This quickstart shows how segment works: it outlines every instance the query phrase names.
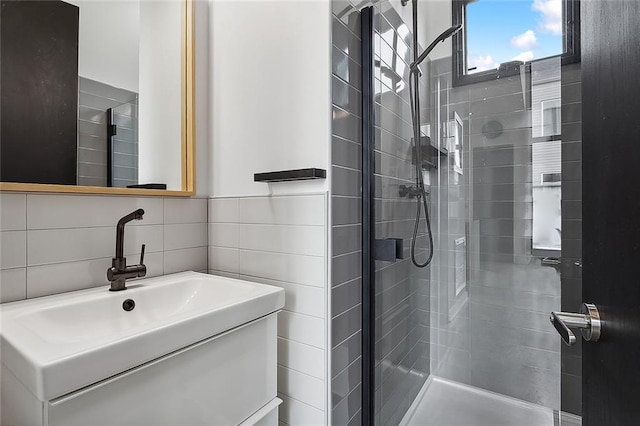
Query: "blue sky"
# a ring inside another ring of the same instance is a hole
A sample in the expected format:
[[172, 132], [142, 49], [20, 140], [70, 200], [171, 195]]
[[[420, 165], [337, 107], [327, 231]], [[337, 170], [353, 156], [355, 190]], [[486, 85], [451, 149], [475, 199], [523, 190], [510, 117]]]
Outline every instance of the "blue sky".
[[558, 54], [562, 52], [561, 0], [480, 0], [467, 5], [467, 33], [469, 66], [477, 66], [479, 71], [486, 69], [495, 68], [498, 64], [515, 59], [528, 60], [546, 57]]

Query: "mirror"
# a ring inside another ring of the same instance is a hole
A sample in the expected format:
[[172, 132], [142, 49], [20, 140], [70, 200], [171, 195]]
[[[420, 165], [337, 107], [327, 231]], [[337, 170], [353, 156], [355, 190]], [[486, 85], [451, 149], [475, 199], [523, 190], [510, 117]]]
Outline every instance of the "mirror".
[[193, 195], [193, 6], [190, 0], [0, 0], [0, 92], [0, 190], [185, 195]]

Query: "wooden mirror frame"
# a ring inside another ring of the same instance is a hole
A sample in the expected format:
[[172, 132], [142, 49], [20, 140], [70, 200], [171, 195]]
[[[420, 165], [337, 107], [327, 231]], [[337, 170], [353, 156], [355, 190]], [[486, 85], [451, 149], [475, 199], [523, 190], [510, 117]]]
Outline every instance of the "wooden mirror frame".
[[71, 185], [0, 182], [0, 191], [35, 192], [93, 194], [146, 196], [164, 196], [189, 197], [195, 195], [195, 93], [194, 86], [195, 72], [194, 68], [195, 62], [194, 4], [192, 0], [184, 0], [183, 16], [184, 30], [182, 34], [182, 82], [181, 151], [182, 155], [181, 166], [182, 186], [181, 190], [162, 190]]

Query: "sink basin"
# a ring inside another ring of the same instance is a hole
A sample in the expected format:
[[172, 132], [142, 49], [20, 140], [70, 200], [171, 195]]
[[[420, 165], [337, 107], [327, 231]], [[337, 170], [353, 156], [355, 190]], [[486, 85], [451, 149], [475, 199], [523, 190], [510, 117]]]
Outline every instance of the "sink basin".
[[[126, 291], [110, 292], [108, 286], [7, 304], [0, 306], [0, 354], [3, 364], [41, 401], [51, 400], [119, 373], [281, 309], [284, 304], [284, 292], [281, 288], [239, 280], [192, 272], [181, 273], [131, 282]], [[126, 299], [135, 301], [135, 307], [128, 312], [122, 307]]]

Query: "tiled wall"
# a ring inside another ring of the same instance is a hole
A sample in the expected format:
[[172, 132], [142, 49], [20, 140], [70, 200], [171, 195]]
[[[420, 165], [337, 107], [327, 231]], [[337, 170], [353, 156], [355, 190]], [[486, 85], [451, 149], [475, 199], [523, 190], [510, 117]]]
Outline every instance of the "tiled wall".
[[[409, 67], [412, 57], [413, 45], [411, 31], [388, 0], [377, 4], [374, 20], [375, 68], [375, 163], [374, 167], [375, 181], [375, 239], [402, 238], [404, 247], [404, 257], [394, 262], [375, 261], [376, 364], [375, 385], [375, 401], [376, 423], [382, 425], [398, 425], [429, 375], [429, 280], [432, 267], [418, 268], [413, 265], [410, 257], [410, 247], [415, 221], [417, 199], [400, 196], [398, 187], [415, 185], [416, 174], [412, 159], [412, 127], [409, 91]], [[423, 213], [416, 245], [417, 260], [423, 263], [429, 253]], [[429, 98], [427, 88], [428, 74], [421, 77], [421, 102], [424, 106]]]
[[[332, 215], [332, 382], [333, 404], [332, 423], [340, 425], [361, 423], [361, 235], [362, 231], [361, 210], [361, 136], [360, 25], [358, 9], [374, 3], [375, 55], [375, 119], [376, 179], [375, 208], [376, 238], [401, 238], [405, 240], [405, 259], [394, 263], [376, 262], [376, 330], [375, 419], [377, 424], [393, 424], [399, 422], [426, 379], [429, 369], [428, 330], [429, 316], [428, 269], [418, 270], [411, 266], [408, 254], [416, 202], [398, 196], [399, 184], [411, 185], [415, 181], [410, 152], [411, 125], [408, 88], [408, 63], [411, 57], [411, 33], [389, 1], [363, 2], [333, 1], [333, 15], [332, 98], [333, 102], [331, 211]], [[417, 245], [424, 249], [426, 241], [423, 234]]]
[[93, 80], [83, 77], [79, 77], [79, 118], [78, 125], [79, 129], [78, 150], [78, 185], [95, 186], [107, 186], [107, 124], [106, 112], [107, 108], [113, 108], [114, 122], [117, 127], [117, 133], [113, 140], [113, 187], [124, 187], [138, 183], [138, 139], [137, 94], [127, 90], [118, 88]]
[[[582, 174], [581, 71], [580, 64], [562, 66], [562, 100], [561, 104], [562, 118], [562, 257], [561, 279], [562, 287], [562, 312], [577, 312], [582, 301]], [[581, 351], [582, 339], [578, 339], [575, 346], [562, 345], [561, 383], [562, 383], [561, 400], [562, 411], [581, 415], [582, 391], [582, 362]]]
[[[457, 87], [451, 87], [450, 57], [433, 63], [432, 69], [441, 89], [433, 94], [440, 97], [442, 121], [450, 119], [454, 111], [463, 119], [465, 137], [469, 144], [464, 151], [464, 169], [459, 188], [451, 185], [452, 174], [441, 168], [439, 172], [438, 197], [439, 244], [458, 235], [461, 228], [455, 224], [459, 214], [451, 211], [461, 201], [466, 204], [468, 257], [468, 301], [461, 310], [451, 309], [450, 290], [453, 277], [450, 262], [446, 268], [441, 264], [432, 286], [432, 364], [434, 374], [555, 409], [560, 409], [560, 340], [548, 321], [549, 312], [560, 308], [560, 275], [554, 268], [541, 266], [540, 259], [531, 255], [532, 207], [532, 180], [531, 76], [525, 73], [524, 90], [520, 75], [492, 81]], [[498, 135], [492, 135], [485, 126], [492, 121], [501, 123], [503, 131]], [[450, 242], [441, 253], [452, 255]], [[460, 191], [468, 193], [460, 199]]]
[[[470, 175], [465, 169], [462, 175], [453, 169], [453, 155], [438, 156], [437, 162], [438, 168], [430, 170], [432, 211], [432, 228], [434, 232], [435, 252], [430, 283], [430, 335], [431, 373], [467, 384], [469, 379], [469, 320], [468, 305], [469, 283], [456, 295], [455, 289], [456, 273], [456, 240], [466, 236], [466, 247], [470, 247], [473, 243], [467, 235], [469, 185]], [[423, 106], [422, 118], [423, 122], [439, 124], [430, 126], [432, 142], [436, 145], [444, 145], [447, 136], [444, 131], [456, 113], [462, 120], [463, 169], [468, 168], [469, 126], [469, 97], [467, 92], [457, 93], [451, 89], [450, 58], [425, 63], [424, 67], [429, 70], [429, 92], [431, 97]], [[473, 257], [467, 251], [467, 266], [472, 262]], [[462, 252], [464, 244], [457, 248]]]
[[362, 289], [361, 270], [361, 206], [362, 200], [360, 191], [361, 173], [361, 80], [360, 13], [349, 1], [332, 1], [332, 101], [333, 105], [332, 138], [331, 236], [332, 241], [331, 266], [331, 287], [332, 344], [331, 357], [332, 423], [336, 425], [356, 425], [361, 423], [361, 344]]
[[130, 265], [138, 262], [141, 245], [146, 244], [145, 263], [150, 277], [188, 270], [207, 271], [207, 201], [203, 199], [187, 199], [151, 197], [120, 197], [73, 195], [0, 193], [0, 303], [99, 286], [107, 286], [106, 269], [110, 267], [115, 248], [115, 226], [119, 218], [138, 208], [144, 208], [144, 220], [128, 223], [125, 233], [125, 254]]
[[292, 425], [315, 425], [328, 423], [327, 402], [327, 367], [326, 362], [328, 331], [326, 314], [329, 306], [326, 274], [327, 262], [326, 194], [235, 198], [218, 198], [209, 200], [209, 233], [208, 264], [210, 273], [264, 283], [284, 288], [286, 296], [284, 309], [278, 314], [278, 395], [283, 401], [280, 410], [280, 423]]

